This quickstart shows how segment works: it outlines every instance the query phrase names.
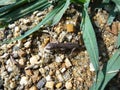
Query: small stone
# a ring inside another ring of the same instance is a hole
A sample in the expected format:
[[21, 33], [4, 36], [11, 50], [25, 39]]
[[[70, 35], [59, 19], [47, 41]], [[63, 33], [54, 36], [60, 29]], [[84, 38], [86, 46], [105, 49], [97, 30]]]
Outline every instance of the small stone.
[[17, 32], [15, 32], [14, 35], [14, 37], [18, 37], [20, 34]]
[[73, 86], [71, 81], [67, 81], [65, 84], [66, 89], [72, 89]]
[[23, 19], [23, 23], [26, 24], [30, 23], [30, 20], [28, 19]]
[[35, 86], [33, 86], [28, 90], [37, 90], [39, 89]]
[[29, 48], [31, 44], [31, 42], [29, 41], [25, 43], [24, 46], [25, 48]]
[[111, 46], [107, 49], [111, 52], [112, 52], [113, 48], [113, 46]]
[[66, 25], [67, 32], [71, 32], [71, 33], [75, 32], [74, 24], [72, 22], [68, 22]]
[[44, 68], [40, 68], [39, 70], [41, 74], [45, 74], [45, 69]]
[[55, 61], [59, 63], [63, 61], [61, 57], [57, 56], [56, 55]]
[[37, 88], [40, 89], [45, 85], [46, 81], [45, 77], [44, 79], [43, 77], [37, 84]]
[[27, 69], [29, 70], [25, 70], [26, 75], [32, 76], [31, 75], [33, 74], [32, 71], [33, 70]]
[[17, 52], [18, 51], [13, 51], [13, 54], [12, 55], [14, 59], [17, 59], [19, 56]]
[[65, 64], [68, 69], [70, 66], [72, 66], [72, 65], [69, 59], [67, 57], [65, 60]]
[[65, 80], [63, 78], [62, 76], [63, 75], [61, 75], [59, 70], [56, 70], [56, 76], [57, 78], [60, 82]]
[[56, 84], [56, 88], [59, 89], [62, 85], [61, 81], [60, 83], [58, 83]]
[[48, 75], [47, 77], [46, 75], [46, 80], [49, 81], [51, 81], [52, 80], [50, 75]]
[[37, 15], [35, 14], [39, 13], [39, 11], [35, 11], [34, 10], [33, 15]]
[[66, 71], [66, 68], [65, 67], [61, 69], [61, 73], [62, 73]]
[[11, 81], [10, 84], [10, 88], [14, 89], [16, 87], [16, 83], [13, 81]]
[[13, 70], [13, 69], [10, 65], [7, 69], [8, 72], [12, 72]]
[[24, 58], [20, 58], [22, 59], [18, 59], [20, 60], [18, 61], [21, 66], [24, 66], [26, 61], [26, 59]]
[[92, 63], [90, 63], [89, 68], [90, 66], [90, 71], [93, 71], [91, 72], [95, 71], [95, 69]]
[[28, 83], [28, 77], [24, 76], [23, 76], [20, 81], [20, 85], [27, 85]]
[[46, 82], [46, 85], [44, 85], [48, 88], [53, 89], [54, 88], [54, 84], [56, 84], [52, 81]]
[[10, 24], [7, 26], [11, 29], [15, 27], [15, 24]]
[[14, 29], [14, 30], [16, 33], [20, 31], [20, 29], [17, 25]]
[[40, 58], [39, 55], [35, 55], [30, 58], [30, 63], [33, 65], [37, 63]]
[[22, 57], [26, 56], [26, 52], [20, 49], [18, 52], [18, 54], [21, 58]]
[[39, 14], [38, 12], [36, 16], [40, 17], [40, 16], [44, 15], [44, 12], [39, 12]]
[[39, 81], [39, 80], [41, 77], [37, 75], [33, 74], [35, 75], [31, 75], [32, 82], [35, 83], [38, 81]]

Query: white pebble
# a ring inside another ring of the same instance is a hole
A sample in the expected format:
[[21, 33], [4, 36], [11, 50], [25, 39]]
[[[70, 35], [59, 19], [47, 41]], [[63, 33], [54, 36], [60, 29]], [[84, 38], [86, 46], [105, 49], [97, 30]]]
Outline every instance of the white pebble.
[[7, 69], [8, 72], [12, 72], [13, 70], [13, 69], [10, 65]]
[[7, 26], [11, 29], [15, 27], [15, 24], [10, 24]]
[[52, 81], [46, 82], [46, 85], [44, 85], [48, 88], [53, 89], [54, 88], [54, 84], [56, 84]]
[[69, 59], [67, 57], [65, 60], [65, 64], [67, 68], [71, 66], [72, 66], [72, 65]]
[[30, 62], [32, 65], [37, 64], [39, 59], [40, 59], [39, 55], [35, 55], [30, 58]]
[[39, 14], [38, 12], [36, 16], [39, 16], [37, 17], [44, 15], [44, 12], [39, 12]]
[[24, 46], [25, 48], [29, 48], [31, 44], [31, 42], [29, 41], [25, 43]]
[[65, 84], [66, 89], [72, 89], [73, 86], [71, 81], [67, 81]]
[[14, 29], [15, 32], [19, 32], [20, 30], [20, 29], [17, 25]]
[[56, 56], [55, 61], [59, 63], [63, 61], [61, 58], [62, 57]]
[[92, 63], [90, 63], [89, 68], [90, 66], [90, 71], [95, 71], [95, 69]]
[[66, 70], [66, 68], [62, 68], [61, 73], [65, 72]]
[[27, 85], [28, 83], [28, 77], [23, 76], [20, 81], [20, 85]]
[[46, 75], [46, 80], [49, 81], [51, 81], [52, 80], [50, 75], [48, 75], [47, 77]]

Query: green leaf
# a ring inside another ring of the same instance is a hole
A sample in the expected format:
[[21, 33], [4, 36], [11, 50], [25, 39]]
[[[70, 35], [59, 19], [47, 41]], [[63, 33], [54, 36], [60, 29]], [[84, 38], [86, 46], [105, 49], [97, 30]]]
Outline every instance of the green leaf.
[[105, 87], [110, 80], [117, 74], [120, 69], [120, 49], [116, 51], [112, 57], [108, 62], [103, 69], [105, 75], [104, 82], [103, 81], [102, 86], [100, 90], [104, 90]]
[[112, 57], [107, 63], [108, 64], [105, 64], [102, 70], [102, 72], [101, 70], [98, 74], [97, 82], [94, 82], [93, 87], [92, 85], [91, 90], [104, 90], [105, 87], [110, 80], [117, 74], [120, 69], [120, 49], [116, 51]]
[[109, 3], [111, 1], [109, 0], [103, 0], [102, 3]]
[[58, 23], [62, 17], [66, 10], [69, 6], [70, 4], [70, 0], [66, 0], [66, 2], [64, 6], [55, 16], [52, 22], [52, 26]]
[[[50, 6], [52, 4], [49, 4], [47, 0], [38, 0], [34, 2], [28, 4], [23, 7], [21, 7], [16, 10], [10, 12], [5, 15], [3, 15], [0, 19], [0, 21], [9, 23], [13, 22], [13, 21], [18, 19], [28, 14], [29, 14], [34, 11], [40, 9], [42, 10]], [[20, 3], [20, 2], [19, 1], [19, 3]], [[21, 3], [22, 3], [22, 2], [21, 1]], [[25, 3], [25, 2], [24, 1], [24, 3]], [[15, 16], [16, 16], [16, 17], [15, 18]]]
[[90, 86], [90, 90], [99, 90], [99, 86], [100, 88], [102, 81], [103, 83], [104, 75], [102, 71], [99, 71], [96, 77], [97, 77], [97, 78], [96, 82], [95, 80], [92, 86], [91, 88]]
[[16, 0], [0, 0], [0, 6], [12, 4], [16, 2]]
[[89, 55], [90, 57], [90, 59], [94, 67], [96, 72], [99, 70], [98, 60], [99, 56], [98, 49], [98, 45], [97, 45], [95, 33], [92, 25], [88, 14], [86, 8], [84, 8], [83, 15], [83, 19], [81, 25], [81, 26], [83, 33], [83, 39], [86, 47]]
[[120, 0], [112, 0], [116, 5], [116, 12], [120, 12]]
[[77, 3], [81, 3], [80, 4], [82, 3], [83, 4], [88, 0], [71, 0], [71, 2]]
[[26, 32], [25, 33], [25, 34], [11, 40], [4, 41], [2, 44], [7, 43], [14, 42], [12, 41], [20, 40], [28, 36], [34, 32], [38, 31], [38, 29], [39, 31], [41, 27], [51, 21], [55, 16], [61, 9], [63, 6], [63, 4], [59, 4], [58, 6], [54, 8], [51, 12], [49, 12], [46, 16], [38, 25], [31, 29]]

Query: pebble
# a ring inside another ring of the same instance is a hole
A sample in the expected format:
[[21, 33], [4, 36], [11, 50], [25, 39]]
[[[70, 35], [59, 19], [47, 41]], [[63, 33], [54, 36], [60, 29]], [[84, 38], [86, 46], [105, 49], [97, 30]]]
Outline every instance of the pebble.
[[49, 81], [53, 80], [52, 79], [50, 75], [48, 75], [47, 77], [46, 75], [46, 80]]
[[10, 88], [13, 89], [17, 86], [16, 85], [15, 81], [11, 81], [10, 84]]
[[13, 51], [12, 55], [14, 59], [18, 59], [19, 56], [17, 51]]
[[46, 82], [46, 85], [45, 85], [47, 88], [54, 89], [54, 86], [55, 82], [51, 81]]
[[24, 45], [25, 48], [29, 48], [31, 44], [30, 40], [29, 42], [28, 40]]
[[33, 65], [37, 63], [40, 58], [39, 55], [33, 55], [30, 59], [30, 63]]
[[67, 22], [66, 25], [67, 32], [68, 32], [72, 33], [75, 32], [74, 22]]
[[21, 58], [22, 57], [26, 56], [26, 52], [20, 49], [18, 52], [18, 54]]
[[39, 14], [38, 12], [36, 16], [39, 17], [45, 14], [44, 12], [39, 12]]
[[61, 73], [63, 73], [67, 70], [66, 69], [65, 67], [61, 69]]
[[19, 59], [18, 63], [22, 66], [24, 66], [26, 61], [26, 59], [24, 58], [20, 58], [22, 59]]
[[61, 57], [57, 56], [55, 57], [55, 61], [59, 63], [63, 61]]
[[8, 68], [7, 66], [7, 70], [9, 73], [13, 71], [14, 70], [13, 67], [9, 66]]
[[114, 48], [113, 46], [109, 46], [111, 47], [108, 47], [108, 49], [111, 53]]
[[90, 63], [89, 68], [90, 66], [90, 71], [95, 71], [95, 69], [92, 63]]
[[7, 26], [11, 29], [15, 27], [15, 24], [10, 24]]
[[14, 30], [17, 34], [20, 30], [21, 29], [17, 26], [15, 26]]
[[26, 75], [30, 75], [29, 76], [33, 75], [32, 70], [28, 69], [29, 70], [25, 70]]
[[45, 85], [46, 81], [45, 77], [44, 79], [43, 77], [37, 84], [37, 88], [40, 89]]
[[20, 85], [27, 85], [28, 83], [28, 77], [24, 76], [22, 78], [21, 76]]
[[41, 77], [42, 76], [39, 76], [35, 74], [33, 75], [31, 75], [32, 82], [35, 83], [39, 81]]
[[33, 86], [28, 90], [37, 90], [39, 89], [35, 86]]
[[59, 42], [62, 42], [64, 39], [67, 33], [64, 31], [62, 31], [59, 36], [58, 38]]
[[62, 84], [61, 82], [60, 82], [56, 84], [56, 88], [58, 89], [61, 88]]
[[65, 64], [68, 69], [70, 66], [72, 66], [72, 65], [69, 59], [67, 57], [65, 60]]
[[62, 76], [63, 75], [61, 75], [59, 70], [56, 70], [56, 76], [57, 78], [60, 82], [65, 80], [63, 78]]
[[44, 68], [40, 68], [39, 70], [41, 74], [45, 74], [45, 69]]
[[65, 84], [66, 89], [72, 89], [73, 86], [71, 81], [67, 81]]

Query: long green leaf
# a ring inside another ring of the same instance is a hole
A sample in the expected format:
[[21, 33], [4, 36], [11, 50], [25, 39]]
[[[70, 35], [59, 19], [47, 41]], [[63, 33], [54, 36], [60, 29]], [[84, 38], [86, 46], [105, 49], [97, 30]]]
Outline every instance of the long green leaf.
[[85, 45], [87, 49], [88, 53], [90, 57], [90, 59], [95, 69], [95, 71], [98, 71], [99, 69], [98, 60], [99, 56], [97, 42], [96, 43], [96, 38], [93, 27], [92, 26], [89, 16], [87, 12], [86, 8], [84, 8], [83, 15], [83, 20], [81, 24], [81, 26], [83, 33], [83, 37]]
[[57, 13], [52, 22], [52, 25], [54, 25], [58, 23], [62, 17], [64, 13], [70, 4], [70, 0], [66, 0], [66, 2], [64, 6], [61, 10], [62, 11], [58, 12], [58, 15]]
[[59, 5], [52, 10], [51, 12], [46, 15], [46, 16], [38, 25], [31, 29], [26, 32], [25, 33], [25, 34], [11, 40], [9, 40], [5, 41], [1, 44], [8, 43], [12, 42], [16, 40], [20, 40], [28, 36], [34, 32], [40, 30], [40, 26], [41, 27], [49, 22], [53, 19], [56, 14], [57, 13], [62, 9], [63, 5], [64, 4], [61, 4]]
[[95, 82], [93, 86], [92, 85], [91, 90], [104, 90], [105, 87], [110, 80], [117, 74], [120, 69], [120, 49], [116, 51], [112, 57], [107, 63], [108, 64], [105, 64], [102, 70], [102, 72], [101, 70], [98, 74], [98, 77], [97, 82]]
[[0, 0], [0, 6], [12, 4], [16, 2], [16, 0]]
[[[25, 7], [22, 7], [6, 15], [3, 16], [5, 17], [0, 18], [0, 21], [7, 22], [9, 23], [14, 21], [15, 20], [20, 18], [36, 10], [46, 8], [50, 6], [51, 4], [46, 1], [48, 0], [41, 0], [43, 1], [40, 0], [35, 1], [37, 2], [31, 3]], [[15, 18], [15, 16], [16, 16], [16, 17]]]
[[[100, 86], [101, 90], [104, 90], [105, 87], [110, 80], [117, 74], [120, 69], [120, 50], [117, 50], [113, 56], [108, 62], [106, 66], [106, 70], [107, 71], [103, 73], [105, 73], [105, 78], [103, 84], [102, 82], [102, 86], [101, 88]], [[103, 72], [104, 70], [105, 68], [103, 68]]]

